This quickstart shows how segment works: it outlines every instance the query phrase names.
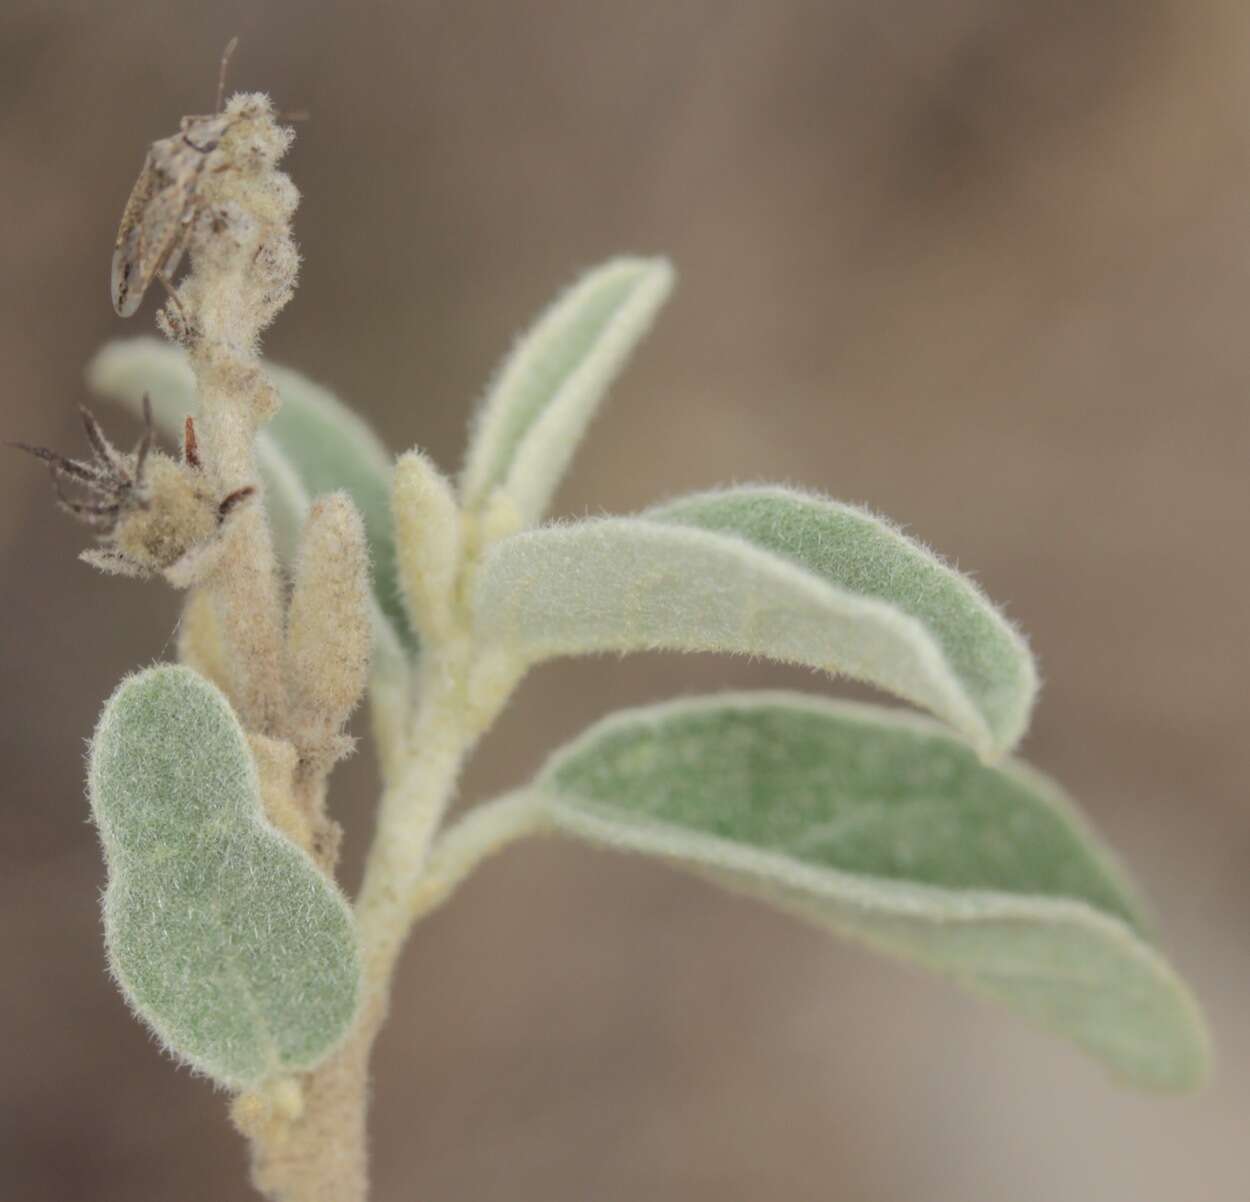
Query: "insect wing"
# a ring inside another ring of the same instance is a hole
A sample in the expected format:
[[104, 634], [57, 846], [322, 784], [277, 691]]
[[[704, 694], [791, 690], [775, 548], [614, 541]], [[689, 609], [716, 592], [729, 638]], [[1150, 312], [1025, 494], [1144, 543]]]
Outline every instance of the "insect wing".
[[204, 155], [178, 134], [154, 143], [124, 211], [112, 261], [111, 292], [114, 307], [119, 316], [127, 317], [136, 312], [148, 287], [170, 258], [178, 252], [185, 233], [184, 217], [193, 200]]
[[110, 292], [114, 308], [119, 316], [129, 317], [137, 310], [150, 279], [143, 280], [139, 268], [142, 252], [144, 214], [159, 184], [150, 151], [131, 191], [120, 223], [111, 266]]

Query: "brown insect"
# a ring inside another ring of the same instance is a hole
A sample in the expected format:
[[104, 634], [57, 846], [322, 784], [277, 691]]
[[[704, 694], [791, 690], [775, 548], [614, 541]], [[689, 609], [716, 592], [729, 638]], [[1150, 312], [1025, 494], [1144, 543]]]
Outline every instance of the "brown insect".
[[[103, 541], [105, 547], [89, 553], [93, 561], [111, 571], [136, 576], [167, 569], [195, 547], [212, 539], [233, 508], [256, 492], [252, 485], [238, 489], [219, 499], [213, 495], [201, 463], [193, 418], [187, 416], [181, 459], [175, 460], [155, 449], [150, 400], [144, 395], [145, 431], [131, 453], [121, 452], [111, 444], [89, 409], [79, 408], [92, 456], [90, 460], [72, 459], [47, 448], [20, 443], [10, 444], [39, 458], [48, 465], [59, 505], [76, 519], [91, 527]], [[77, 496], [66, 491], [67, 484], [77, 490]]]
[[182, 117], [179, 134], [153, 142], [129, 197], [119, 227], [112, 262], [110, 288], [113, 305], [118, 315], [126, 318], [136, 312], [148, 287], [157, 279], [173, 297], [172, 280], [197, 215], [199, 184], [206, 162], [236, 118], [223, 112], [224, 90], [229, 62], [239, 42], [236, 36], [225, 47], [219, 70], [216, 111], [211, 115]]

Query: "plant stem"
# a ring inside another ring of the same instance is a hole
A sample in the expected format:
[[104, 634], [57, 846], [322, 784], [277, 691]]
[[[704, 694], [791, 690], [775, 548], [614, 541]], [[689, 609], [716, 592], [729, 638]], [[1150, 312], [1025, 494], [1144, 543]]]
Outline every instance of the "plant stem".
[[271, 737], [286, 736], [286, 701], [283, 688], [284, 671], [281, 591], [268, 523], [259, 503], [236, 516], [220, 561], [201, 586], [211, 599], [230, 648], [230, 695], [246, 728]]
[[488, 857], [495, 854], [515, 840], [541, 830], [547, 818], [541, 800], [530, 793], [518, 792], [478, 805], [451, 827], [432, 846], [424, 875], [411, 899], [409, 919], [414, 924], [426, 917], [443, 903], [463, 880]]
[[409, 744], [411, 757], [382, 796], [376, 830], [356, 908], [367, 990], [385, 990], [403, 942], [410, 928], [410, 900], [423, 874], [430, 844], [453, 798], [461, 766], [479, 732], [469, 727], [465, 697], [466, 655], [456, 646], [442, 654], [428, 650], [421, 668], [416, 719]]
[[365, 1202], [367, 1191], [366, 1117], [370, 1050], [387, 1015], [392, 976], [404, 942], [418, 914], [431, 843], [454, 796], [463, 759], [505, 698], [499, 697], [488, 716], [468, 704], [469, 656], [467, 643], [456, 641], [443, 650], [427, 648], [421, 670], [416, 717], [408, 744], [410, 754], [381, 799], [377, 826], [356, 908], [363, 963], [363, 995], [359, 1017], [346, 1042], [326, 1062], [301, 1080], [302, 1104], [297, 1114], [285, 1115], [267, 1099], [248, 1094], [235, 1103], [235, 1121], [254, 1144], [254, 1183], [275, 1202]]

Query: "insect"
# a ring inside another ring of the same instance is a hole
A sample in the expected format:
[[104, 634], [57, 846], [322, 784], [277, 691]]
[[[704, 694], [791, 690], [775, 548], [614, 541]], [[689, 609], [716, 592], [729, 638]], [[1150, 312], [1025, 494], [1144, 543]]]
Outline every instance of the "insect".
[[212, 115], [182, 117], [179, 134], [153, 142], [129, 197], [121, 219], [112, 260], [110, 287], [113, 306], [119, 317], [134, 315], [153, 280], [158, 280], [171, 296], [175, 296], [171, 279], [181, 257], [199, 209], [197, 202], [200, 179], [210, 155], [237, 117], [222, 110], [228, 65], [239, 41], [236, 36], [225, 47], [219, 70], [216, 111]]
[[[212, 539], [233, 509], [256, 491], [252, 485], [238, 489], [218, 500], [213, 494], [201, 462], [193, 418], [187, 416], [181, 459], [175, 460], [155, 449], [150, 399], [145, 395], [143, 405], [145, 429], [134, 450], [126, 454], [113, 446], [88, 408], [79, 407], [92, 459], [72, 459], [47, 448], [20, 443], [10, 444], [47, 462], [60, 507], [93, 529], [105, 544], [101, 549], [86, 554], [105, 570], [139, 576], [169, 568], [190, 551]], [[78, 495], [65, 491], [72, 484]]]

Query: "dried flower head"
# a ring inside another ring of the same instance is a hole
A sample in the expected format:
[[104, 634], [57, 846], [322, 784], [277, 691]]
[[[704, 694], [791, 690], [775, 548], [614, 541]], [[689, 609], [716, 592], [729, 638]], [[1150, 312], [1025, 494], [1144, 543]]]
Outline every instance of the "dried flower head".
[[144, 397], [145, 431], [130, 453], [121, 452], [109, 441], [92, 413], [84, 407], [79, 408], [92, 455], [89, 460], [71, 458], [46, 448], [20, 443], [12, 444], [47, 462], [59, 506], [95, 531], [102, 546], [82, 552], [84, 560], [112, 574], [143, 576], [159, 573], [182, 585], [190, 581], [185, 562], [217, 542], [221, 526], [232, 510], [255, 491], [248, 485], [219, 498], [200, 462], [193, 421], [188, 417], [182, 456], [176, 460], [155, 448], [150, 401]]

